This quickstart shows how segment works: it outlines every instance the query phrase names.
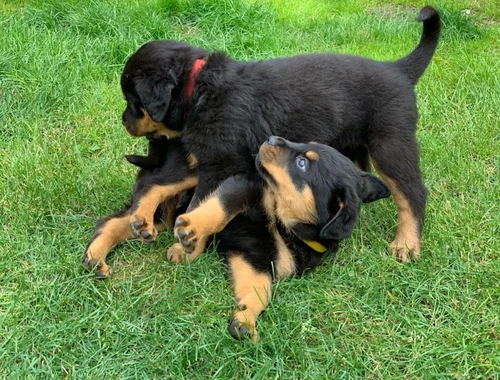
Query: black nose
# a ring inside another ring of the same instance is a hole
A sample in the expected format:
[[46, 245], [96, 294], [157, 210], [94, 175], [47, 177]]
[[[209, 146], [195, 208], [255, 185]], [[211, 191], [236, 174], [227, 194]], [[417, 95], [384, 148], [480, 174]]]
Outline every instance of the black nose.
[[273, 146], [285, 146], [285, 139], [282, 138], [277, 136], [271, 136], [267, 139], [266, 143]]

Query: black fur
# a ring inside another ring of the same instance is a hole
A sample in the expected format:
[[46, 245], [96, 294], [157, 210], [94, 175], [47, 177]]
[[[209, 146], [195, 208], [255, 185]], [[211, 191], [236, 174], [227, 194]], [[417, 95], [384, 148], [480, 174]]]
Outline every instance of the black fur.
[[[312, 190], [315, 203], [316, 223], [312, 224], [304, 221], [294, 222], [291, 226], [287, 221], [281, 220], [279, 214], [269, 214], [262, 204], [262, 192], [277, 187], [273, 191], [279, 192], [279, 184], [266, 170], [262, 165], [260, 155], [256, 157], [256, 166], [264, 182], [250, 179], [246, 176], [234, 176], [223, 182], [216, 192], [227, 214], [233, 215], [236, 209], [245, 210], [235, 221], [230, 222], [218, 236], [219, 244], [217, 249], [221, 252], [243, 252], [245, 259], [260, 270], [273, 271], [272, 262], [277, 260], [278, 245], [268, 227], [262, 229], [261, 225], [268, 226], [271, 221], [276, 221], [277, 231], [293, 254], [297, 275], [302, 274], [304, 270], [314, 268], [318, 263], [322, 255], [305, 244], [303, 240], [318, 241], [332, 252], [337, 250], [339, 241], [348, 238], [351, 234], [357, 222], [361, 204], [389, 197], [390, 191], [385, 183], [373, 175], [359, 171], [350, 160], [331, 147], [321, 144], [305, 144], [293, 143], [282, 138], [271, 136], [265, 144], [273, 146], [282, 151], [283, 160], [286, 160], [286, 171], [296, 188], [300, 190], [307, 186]], [[297, 157], [308, 160], [305, 172], [296, 167]], [[319, 161], [309, 160], [303, 155], [310, 151], [318, 153]]]
[[[391, 195], [388, 188], [381, 180], [367, 173], [360, 172], [351, 161], [332, 148], [321, 144], [304, 144], [292, 143], [279, 137], [270, 137], [264, 146], [271, 146], [280, 152], [280, 164], [283, 171], [291, 179], [292, 187], [300, 191], [310, 188], [313, 198], [314, 224], [300, 219], [291, 223], [281, 218], [274, 208], [265, 207], [264, 200], [265, 193], [269, 191], [276, 195], [283, 178], [275, 178], [268, 172], [259, 152], [255, 159], [256, 174], [236, 175], [225, 180], [215, 192], [225, 213], [232, 217], [222, 231], [217, 231], [218, 250], [228, 261], [239, 255], [257, 273], [267, 274], [268, 278], [301, 275], [305, 270], [317, 267], [325, 253], [316, 251], [306, 241], [315, 241], [327, 247], [330, 253], [336, 253], [340, 241], [350, 235], [356, 223], [361, 203], [374, 201]], [[181, 140], [150, 140], [148, 156], [128, 155], [127, 159], [135, 165], [141, 167], [132, 196], [132, 205], [117, 213], [101, 219], [97, 225], [91, 242], [107, 233], [114, 233], [105, 227], [116, 218], [127, 216], [150, 187], [165, 184], [172, 177], [182, 181], [185, 177], [193, 175]], [[277, 235], [291, 254], [293, 272], [280, 273], [278, 262], [283, 259], [283, 248], [278, 240]], [[177, 195], [176, 199], [170, 200], [176, 203], [175, 216], [185, 211], [194, 192], [188, 191]], [[109, 275], [108, 266], [93, 260], [85, 254], [84, 265], [89, 268], [97, 267], [96, 275], [103, 278]], [[249, 332], [236, 318], [230, 324], [230, 332], [236, 339]], [[154, 221], [159, 222], [168, 218], [164, 213], [167, 207], [161, 203], [156, 210]], [[298, 157], [308, 161], [305, 170], [300, 170], [296, 164]], [[317, 160], [307, 160], [307, 153], [316, 153]], [[245, 310], [248, 305], [240, 304], [237, 310]], [[245, 278], [235, 279], [233, 273], [233, 280], [245, 282]]]
[[[187, 160], [188, 155], [183, 145], [180, 140], [161, 137], [149, 140], [147, 156], [129, 155], [124, 156], [129, 162], [140, 168], [133, 190], [130, 210], [133, 212], [140, 199], [153, 186], [181, 182], [187, 177], [195, 174], [196, 170], [189, 167]], [[157, 213], [164, 208], [159, 207]]]
[[[261, 148], [255, 162], [260, 178], [251, 178], [247, 175], [236, 175], [225, 180], [208, 199], [217, 198], [225, 218], [223, 223], [215, 222], [221, 227], [210, 232], [217, 234], [217, 250], [224, 255], [231, 269], [231, 260], [239, 258], [252, 268], [250, 272], [261, 274], [267, 279], [288, 277], [294, 275], [300, 276], [304, 271], [316, 267], [326, 253], [336, 253], [341, 240], [350, 236], [356, 224], [362, 202], [370, 202], [390, 196], [390, 191], [383, 181], [370, 174], [359, 171], [351, 161], [334, 149], [326, 145], [293, 143], [279, 137], [271, 136]], [[244, 284], [245, 291], [236, 294], [238, 305], [234, 318], [229, 325], [230, 334], [239, 340], [242, 335], [256, 334], [255, 323], [242, 321], [240, 311], [252, 307], [237, 298], [248, 299], [254, 290], [262, 286], [257, 276], [248, 275], [249, 271], [232, 273], [233, 283]], [[192, 228], [187, 221], [190, 217], [188, 213], [177, 218], [181, 221], [175, 228], [176, 235], [184, 246], [189, 245], [193, 235], [185, 227]], [[209, 202], [201, 204], [199, 211], [208, 215], [213, 209]], [[248, 311], [257, 315], [262, 307], [259, 303], [256, 308]], [[290, 199], [282, 194], [305, 194]], [[281, 209], [283, 205], [288, 209], [286, 216]], [[268, 300], [262, 300], [263, 304], [267, 304]]]
[[[381, 175], [391, 180], [391, 190], [400, 193], [409, 204], [417, 227], [419, 240], [424, 217], [427, 191], [423, 183], [419, 167], [419, 150], [415, 135], [417, 119], [414, 85], [425, 70], [437, 46], [440, 28], [439, 15], [432, 7], [424, 7], [418, 18], [424, 22], [422, 38], [416, 49], [407, 56], [394, 62], [377, 62], [363, 57], [329, 54], [310, 54], [288, 58], [249, 62], [236, 61], [221, 53], [213, 53], [174, 41], [155, 41], [145, 44], [128, 60], [122, 76], [121, 83], [128, 105], [124, 115], [129, 132], [135, 134], [130, 121], [141, 115], [130, 116], [134, 110], [146, 109], [154, 121], [161, 123], [168, 129], [182, 132], [182, 140], [187, 150], [196, 157], [199, 163], [199, 182], [190, 208], [194, 207], [223, 181], [236, 174], [244, 174], [255, 170], [252, 157], [269, 135], [279, 135], [293, 141], [302, 142], [316, 141], [333, 147], [358, 162], [363, 169], [369, 169], [368, 155]], [[194, 60], [205, 57], [207, 64], [197, 73], [194, 91], [189, 99], [186, 94], [186, 88]]]
[[[129, 219], [143, 197], [153, 186], [164, 185], [183, 181], [186, 177], [195, 175], [195, 170], [190, 167], [187, 161], [187, 154], [180, 140], [171, 140], [161, 137], [156, 139], [149, 139], [148, 156], [132, 155], [125, 156], [130, 163], [140, 168], [132, 191], [130, 203], [120, 210], [108, 216], [100, 218], [95, 226], [94, 232], [85, 250], [82, 261], [83, 265], [90, 270], [96, 270], [96, 277], [103, 278], [110, 276], [105, 261], [110, 249], [123, 241], [134, 237], [130, 230]], [[185, 212], [195, 191], [191, 189], [177, 194], [173, 197], [158, 204], [152, 216], [153, 221], [155, 225], [173, 227], [173, 222], [178, 215]], [[115, 242], [102, 251], [102, 244], [98, 244], [100, 251], [91, 253], [89, 249], [97, 239], [110, 240]], [[140, 238], [146, 243], [150, 243], [155, 238], [149, 234], [141, 234]], [[120, 225], [125, 225], [121, 233], [115, 230], [115, 224], [121, 220]]]

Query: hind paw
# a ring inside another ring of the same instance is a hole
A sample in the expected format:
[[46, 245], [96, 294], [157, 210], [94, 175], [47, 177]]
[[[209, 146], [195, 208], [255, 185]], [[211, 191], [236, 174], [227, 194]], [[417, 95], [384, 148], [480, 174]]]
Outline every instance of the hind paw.
[[134, 213], [130, 218], [130, 226], [133, 236], [139, 239], [146, 244], [150, 244], [157, 239], [158, 232], [154, 226], [154, 222]]

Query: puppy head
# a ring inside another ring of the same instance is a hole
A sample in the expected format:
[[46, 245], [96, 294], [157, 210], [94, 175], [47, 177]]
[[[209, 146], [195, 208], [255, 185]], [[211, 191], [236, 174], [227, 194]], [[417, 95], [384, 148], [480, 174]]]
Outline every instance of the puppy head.
[[368, 173], [360, 172], [349, 159], [336, 150], [326, 145], [313, 143], [305, 144], [293, 143], [279, 137], [272, 136], [261, 146], [256, 161], [257, 167], [271, 192], [275, 203], [275, 214], [282, 222], [302, 239], [340, 240], [349, 237], [356, 224], [362, 202], [370, 202], [390, 196], [390, 191], [383, 181]]
[[185, 87], [189, 73], [192, 68], [194, 61], [207, 55], [206, 51], [183, 43], [163, 40], [146, 43], [135, 53], [130, 57], [126, 64], [121, 77], [121, 86], [127, 105], [122, 117], [123, 123], [129, 133], [134, 136], [143, 136], [147, 135], [173, 137], [180, 136], [182, 127], [182, 117], [185, 100]]

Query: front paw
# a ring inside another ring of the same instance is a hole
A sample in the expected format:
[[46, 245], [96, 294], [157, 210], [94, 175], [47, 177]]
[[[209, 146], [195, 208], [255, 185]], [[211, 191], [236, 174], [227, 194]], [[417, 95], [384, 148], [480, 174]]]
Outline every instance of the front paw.
[[190, 253], [194, 251], [197, 245], [198, 241], [198, 236], [188, 216], [188, 214], [184, 214], [177, 217], [175, 222], [174, 229], [174, 233], [176, 238], [182, 246], [184, 251], [187, 253]]
[[168, 249], [167, 254], [167, 260], [171, 262], [181, 264], [187, 262], [189, 262], [189, 256], [184, 250], [180, 243], [175, 243]]
[[391, 250], [398, 261], [402, 263], [406, 263], [410, 262], [410, 259], [418, 259], [420, 254], [420, 245], [421, 245], [419, 241], [415, 241], [410, 240], [409, 242], [402, 239], [398, 240], [396, 238], [390, 245]]
[[236, 316], [230, 323], [228, 327], [231, 336], [237, 340], [242, 340], [248, 338], [255, 342], [258, 340], [257, 333], [255, 326], [255, 324], [249, 323], [241, 323]]
[[94, 271], [96, 278], [101, 279], [105, 279], [111, 276], [111, 268], [102, 260], [98, 260], [92, 257], [90, 250], [88, 250], [83, 254], [82, 265], [90, 272]]
[[133, 214], [130, 218], [130, 225], [131, 231], [134, 237], [139, 238], [143, 243], [148, 244], [152, 243], [157, 237], [158, 233], [156, 229], [152, 220], [148, 220], [144, 217], [137, 214]]

